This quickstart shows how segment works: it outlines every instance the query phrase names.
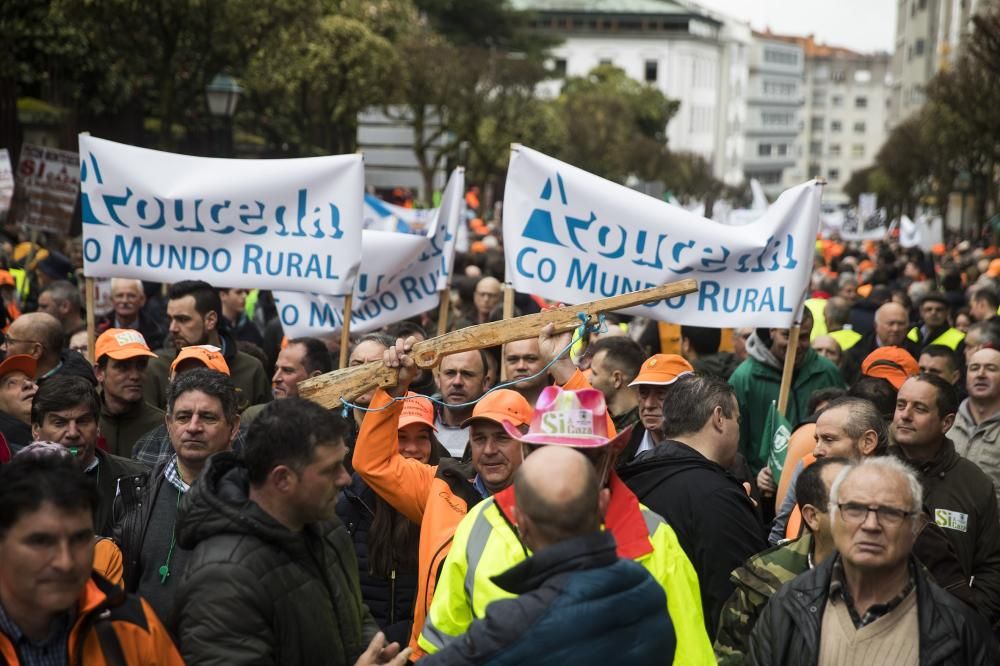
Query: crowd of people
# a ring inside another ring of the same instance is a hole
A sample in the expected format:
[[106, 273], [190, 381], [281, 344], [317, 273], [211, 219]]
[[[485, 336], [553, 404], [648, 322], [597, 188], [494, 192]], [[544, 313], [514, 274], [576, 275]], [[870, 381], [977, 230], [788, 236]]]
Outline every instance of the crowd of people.
[[[537, 338], [446, 356], [433, 371], [416, 367], [412, 347], [438, 329], [437, 310], [352, 339], [348, 366], [382, 360], [399, 378], [331, 411], [299, 396], [299, 382], [338, 369], [340, 336], [287, 338], [267, 292], [183, 280], [167, 285], [112, 279], [110, 312], [96, 314], [97, 342], [88, 344], [77, 256], [33, 247], [10, 259], [0, 278], [5, 316], [0, 399], [0, 654], [9, 664], [684, 664], [999, 664], [1000, 658], [1000, 257], [996, 249], [960, 244], [930, 254], [885, 243], [848, 244], [820, 241], [810, 291], [797, 328], [714, 330], [609, 314], [600, 328], [577, 335], [545, 328]], [[446, 331], [502, 318], [503, 252], [490, 246], [458, 257]], [[779, 394], [786, 359], [794, 369], [785, 417], [792, 426], [783, 464], [775, 466], [768, 412]], [[547, 305], [539, 296], [517, 294], [515, 314], [538, 312]]]

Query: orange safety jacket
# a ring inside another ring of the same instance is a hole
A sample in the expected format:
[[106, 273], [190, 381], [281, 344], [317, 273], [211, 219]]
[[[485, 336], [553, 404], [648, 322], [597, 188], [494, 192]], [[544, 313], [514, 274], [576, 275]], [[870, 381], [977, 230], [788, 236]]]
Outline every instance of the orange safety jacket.
[[[107, 629], [111, 640], [116, 639], [126, 664], [155, 664], [163, 666], [183, 666], [183, 662], [168, 633], [147, 602], [126, 592], [96, 573], [92, 573], [91, 577], [83, 587], [78, 601], [77, 614], [69, 635], [67, 663], [73, 666], [106, 666], [116, 662], [104, 654], [108, 639], [102, 640], [100, 634]], [[16, 666], [21, 663], [14, 645], [9, 636], [0, 631], [0, 661], [11, 666]]]

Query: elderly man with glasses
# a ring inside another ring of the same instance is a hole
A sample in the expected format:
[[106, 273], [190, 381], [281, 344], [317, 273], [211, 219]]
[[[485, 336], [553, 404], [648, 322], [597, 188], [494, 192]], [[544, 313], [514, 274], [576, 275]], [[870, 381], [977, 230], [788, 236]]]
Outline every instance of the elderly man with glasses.
[[772, 598], [751, 635], [750, 662], [754, 664], [878, 664], [882, 665], [953, 664], [983, 665], [1000, 663], [1000, 650], [985, 619], [936, 585], [911, 554], [919, 526], [924, 491], [912, 468], [891, 457], [876, 457], [849, 464], [838, 475], [830, 491], [830, 510], [833, 538], [838, 554], [788, 583]]

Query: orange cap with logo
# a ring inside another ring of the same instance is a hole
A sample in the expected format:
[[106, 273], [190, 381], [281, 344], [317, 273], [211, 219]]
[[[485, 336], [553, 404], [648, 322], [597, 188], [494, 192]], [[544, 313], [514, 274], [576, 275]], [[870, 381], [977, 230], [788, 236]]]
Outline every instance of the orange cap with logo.
[[0, 364], [0, 378], [1, 378], [13, 372], [18, 371], [22, 372], [30, 378], [34, 380], [37, 369], [37, 362], [35, 358], [29, 355], [20, 354], [6, 357]]
[[134, 329], [111, 328], [107, 330], [98, 337], [95, 344], [95, 359], [99, 360], [106, 355], [115, 360], [124, 360], [142, 356], [155, 358], [157, 355], [151, 351], [142, 334]]
[[681, 376], [695, 372], [690, 363], [680, 356], [675, 354], [656, 354], [645, 361], [642, 365], [638, 374], [628, 387], [633, 387], [644, 384], [665, 386], [673, 383]]
[[475, 405], [472, 416], [462, 423], [463, 428], [468, 427], [473, 420], [480, 419], [487, 419], [502, 425], [507, 421], [515, 426], [530, 424], [534, 410], [524, 397], [518, 392], [508, 389], [498, 389], [488, 393]]
[[434, 424], [435, 417], [433, 405], [427, 398], [413, 392], [407, 392], [406, 397], [408, 399], [402, 401], [403, 405], [402, 411], [398, 423], [398, 429], [414, 423], [418, 423], [426, 425], [436, 432], [437, 430]]
[[209, 369], [217, 371], [230, 376], [230, 370], [228, 364], [223, 356], [221, 348], [211, 345], [196, 345], [183, 348], [171, 364], [171, 373], [175, 373], [178, 365], [185, 360], [194, 360], [199, 362]]

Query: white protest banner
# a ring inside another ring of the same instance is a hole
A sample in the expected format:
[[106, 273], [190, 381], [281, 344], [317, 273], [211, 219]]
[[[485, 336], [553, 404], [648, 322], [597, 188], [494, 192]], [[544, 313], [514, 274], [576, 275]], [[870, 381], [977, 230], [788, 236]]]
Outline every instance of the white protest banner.
[[843, 222], [838, 233], [841, 239], [848, 241], [883, 240], [889, 232], [886, 222], [884, 210], [877, 210], [866, 217], [862, 217], [860, 211], [848, 211], [845, 215]]
[[15, 183], [8, 149], [0, 149], [0, 220], [5, 219], [10, 209]]
[[363, 186], [363, 163], [360, 154], [296, 159], [253, 160], [200, 158], [144, 149], [81, 135], [81, 208], [83, 220], [85, 276], [91, 277], [124, 277], [171, 283], [183, 279], [202, 279], [218, 287], [244, 286], [265, 289], [290, 289], [331, 294], [350, 293], [360, 259]]
[[687, 278], [698, 279], [700, 292], [628, 310], [632, 313], [675, 323], [714, 327], [789, 327], [803, 298], [811, 272], [822, 188], [815, 180], [785, 191], [758, 220], [736, 229], [697, 216], [524, 147], [513, 148], [505, 189], [504, 236], [508, 278], [517, 290], [568, 303], [581, 303]]
[[[458, 227], [464, 223], [464, 169], [458, 168], [453, 172], [442, 198], [442, 203], [424, 236], [401, 232], [364, 229], [362, 239], [361, 266], [354, 292], [350, 328], [351, 333], [367, 333], [438, 307], [438, 292], [449, 287]], [[275, 291], [274, 296], [285, 334], [290, 338], [306, 336], [321, 336], [337, 332], [342, 328], [345, 297], [283, 291]]]
[[408, 208], [392, 204], [370, 194], [364, 194], [363, 228], [381, 231], [391, 231], [403, 233], [425, 233], [437, 214], [438, 208], [426, 209], [418, 209]]
[[22, 145], [16, 176], [19, 190], [19, 199], [23, 206], [19, 210], [18, 223], [30, 230], [38, 230], [64, 235], [69, 232], [79, 187], [79, 158], [78, 153], [34, 145], [26, 143]]

